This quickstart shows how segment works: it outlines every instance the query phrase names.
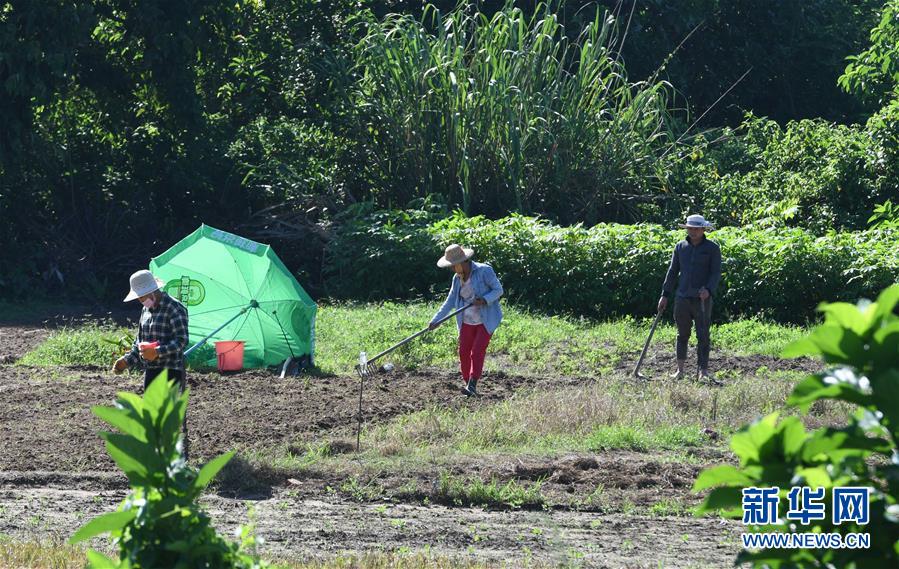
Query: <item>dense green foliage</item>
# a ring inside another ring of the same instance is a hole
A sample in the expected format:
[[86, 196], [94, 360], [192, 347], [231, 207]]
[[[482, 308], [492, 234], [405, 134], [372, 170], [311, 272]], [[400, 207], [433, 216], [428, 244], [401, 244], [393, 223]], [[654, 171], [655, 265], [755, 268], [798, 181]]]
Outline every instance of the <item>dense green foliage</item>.
[[[367, 202], [378, 208], [407, 208], [422, 198], [495, 219], [513, 213], [538, 215], [558, 223], [665, 222], [700, 209], [720, 223], [804, 227], [820, 234], [829, 229], [862, 229], [878, 204], [899, 200], [899, 101], [896, 96], [897, 2], [822, 0], [801, 3], [698, 0], [683, 2], [582, 1], [509, 2], [437, 0], [435, 8], [407, 0], [185, 1], [174, 7], [168, 2], [14, 0], [0, 9], [0, 297], [21, 299], [60, 293], [85, 298], [116, 298], [127, 276], [203, 221], [272, 244], [316, 296], [326, 293], [320, 273], [324, 249], [334, 250], [332, 227]], [[844, 126], [829, 121], [866, 120], [864, 124]], [[748, 68], [750, 73], [714, 105]]]
[[[232, 228], [248, 222], [246, 215], [283, 200], [279, 194], [263, 190], [257, 171], [264, 154], [245, 151], [241, 141], [258, 139], [258, 125], [286, 123], [314, 133], [324, 118], [331, 91], [322, 61], [348, 38], [346, 18], [354, 7], [352, 0], [261, 2], [249, 0], [227, 3], [205, 0], [132, 3], [102, 0], [76, 3], [46, 0], [3, 3], [0, 11], [0, 153], [0, 295], [25, 297], [36, 292], [75, 291], [84, 296], [107, 296], [131, 272], [202, 221]], [[295, 190], [294, 196], [303, 196], [310, 183]]]
[[199, 472], [188, 466], [183, 453], [184, 442], [181, 427], [186, 415], [189, 392], [179, 393], [179, 388], [163, 374], [152, 382], [143, 397], [130, 393], [120, 392], [115, 407], [93, 407], [93, 413], [122, 433], [101, 433], [110, 456], [128, 477], [131, 489], [118, 511], [102, 515], [87, 523], [69, 540], [74, 543], [109, 532], [119, 549], [119, 561], [113, 561], [94, 551], [88, 553], [93, 569], [145, 569], [161, 567], [200, 568], [259, 568], [267, 566], [240, 549], [254, 540], [247, 530], [243, 532], [243, 544], [237, 544], [221, 538], [211, 525], [211, 520], [199, 507], [197, 500], [204, 489], [232, 457], [233, 451], [211, 460]]
[[[706, 127], [727, 124], [734, 126], [740, 122], [743, 109], [781, 122], [820, 117], [829, 121], [849, 122], [864, 116], [864, 107], [855, 99], [841, 92], [835, 81], [844, 69], [846, 56], [862, 50], [883, 0], [806, 0], [797, 2], [777, 0], [640, 0], [623, 2], [621, 18], [630, 17], [628, 10], [636, 6], [623, 55], [633, 78], [648, 77], [673, 50], [678, 50], [663, 70], [663, 76], [678, 88], [696, 115], [712, 109], [702, 124]], [[612, 8], [617, 0], [605, 0], [603, 4]], [[716, 105], [716, 100], [726, 93], [725, 97]]]
[[880, 108], [899, 97], [899, 61], [895, 57], [899, 44], [899, 0], [889, 0], [884, 4], [879, 23], [870, 32], [870, 47], [858, 55], [849, 57], [850, 63], [839, 82], [842, 87], [865, 99], [874, 101]]
[[[686, 236], [682, 232], [655, 225], [600, 224], [590, 228], [580, 226], [560, 227], [540, 219], [514, 215], [495, 221], [458, 214], [435, 222], [422, 212], [381, 212], [349, 220], [335, 239], [325, 267], [329, 294], [339, 298], [406, 298], [417, 295], [436, 299], [448, 290], [449, 274], [436, 268], [436, 260], [446, 245], [455, 242], [473, 246], [478, 260], [491, 263], [502, 280], [507, 300], [545, 311], [604, 316], [653, 313], [675, 243]], [[861, 232], [829, 233], [820, 237], [800, 229], [725, 228], [709, 234], [722, 248], [723, 264], [718, 306], [726, 318], [763, 314], [783, 321], [802, 322], [814, 316], [814, 309], [823, 298], [850, 300], [871, 296], [895, 281], [899, 263], [896, 231], [887, 229]]]
[[872, 120], [867, 127], [859, 125], [845, 126], [813, 120], [791, 122], [782, 127], [773, 121], [749, 115], [738, 129], [724, 129], [697, 140], [682, 162], [673, 168], [672, 187], [679, 193], [689, 194], [681, 197], [681, 203], [690, 203], [721, 225], [769, 227], [799, 226], [821, 234], [833, 228], [863, 229], [876, 206], [899, 192], [899, 139], [887, 129], [896, 126], [895, 119], [886, 124], [887, 116], [879, 115], [881, 121]]
[[[740, 460], [740, 467], [725, 465], [705, 470], [697, 480], [693, 490], [713, 489], [702, 507], [707, 511], [739, 511], [742, 489], [749, 487], [778, 487], [783, 499], [794, 485], [826, 489], [823, 503], [830, 504], [834, 487], [870, 487], [870, 523], [863, 526], [851, 522], [833, 525], [829, 515], [823, 520], [812, 520], [800, 531], [833, 533], [867, 532], [871, 537], [871, 549], [782, 549], [743, 553], [737, 561], [753, 561], [757, 567], [895, 567], [899, 561], [899, 467], [896, 463], [899, 440], [899, 318], [894, 313], [899, 297], [899, 285], [883, 290], [875, 303], [821, 303], [826, 321], [807, 337], [787, 347], [783, 355], [793, 357], [807, 355], [821, 356], [829, 368], [797, 384], [787, 403], [806, 411], [817, 401], [834, 400], [850, 404], [856, 409], [844, 427], [824, 427], [808, 434], [798, 418], [790, 417], [780, 421], [776, 412], [744, 428], [731, 439], [731, 447]], [[759, 531], [795, 531], [785, 523], [754, 528]]]

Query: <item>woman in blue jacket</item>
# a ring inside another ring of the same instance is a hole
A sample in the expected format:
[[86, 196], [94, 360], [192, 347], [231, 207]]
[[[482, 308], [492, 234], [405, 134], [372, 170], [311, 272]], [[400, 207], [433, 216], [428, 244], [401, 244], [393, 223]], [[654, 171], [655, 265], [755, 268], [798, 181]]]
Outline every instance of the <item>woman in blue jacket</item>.
[[429, 324], [429, 329], [434, 330], [438, 325], [434, 324], [454, 310], [470, 304], [471, 306], [456, 316], [457, 325], [459, 332], [459, 346], [460, 368], [464, 385], [462, 392], [468, 396], [478, 396], [477, 384], [482, 372], [487, 347], [494, 332], [502, 320], [502, 311], [498, 300], [503, 293], [503, 288], [494, 271], [488, 264], [471, 261], [474, 251], [454, 243], [446, 248], [444, 256], [438, 260], [437, 265], [441, 268], [452, 268], [455, 273], [448, 296]]

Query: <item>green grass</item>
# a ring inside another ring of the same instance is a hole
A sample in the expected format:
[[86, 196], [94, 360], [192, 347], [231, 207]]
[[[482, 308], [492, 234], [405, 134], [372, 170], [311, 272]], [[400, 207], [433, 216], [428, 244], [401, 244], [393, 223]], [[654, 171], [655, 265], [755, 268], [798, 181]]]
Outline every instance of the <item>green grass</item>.
[[778, 356], [786, 345], [798, 340], [807, 335], [808, 330], [799, 326], [785, 325], [764, 321], [753, 318], [720, 325], [712, 327], [711, 335], [716, 348], [727, 350], [742, 354], [756, 354]]
[[547, 501], [541, 492], [542, 480], [530, 483], [511, 480], [503, 484], [494, 479], [487, 481], [457, 477], [443, 471], [440, 475], [440, 479], [437, 492], [437, 497], [445, 502], [460, 506], [505, 506], [513, 508], [530, 507], [540, 507]]
[[[541, 315], [505, 305], [503, 323], [492, 339], [486, 364], [487, 371], [503, 370], [524, 373], [559, 375], [595, 375], [611, 369], [625, 353], [639, 351], [650, 327], [650, 320], [627, 318], [604, 322]], [[437, 308], [436, 304], [415, 303], [407, 304], [386, 303], [379, 305], [326, 305], [320, 308], [317, 324], [317, 365], [326, 373], [350, 374], [361, 351], [366, 351], [369, 357], [425, 327]], [[743, 355], [776, 355], [789, 343], [801, 337], [805, 331], [801, 328], [751, 319], [712, 327], [714, 347]], [[450, 320], [434, 332], [423, 336], [388, 356], [389, 361], [405, 367], [430, 366], [454, 366], [456, 362], [456, 332], [454, 323]], [[653, 343], [659, 349], [671, 350], [676, 334], [673, 324], [664, 320], [657, 329]]]
[[82, 569], [86, 564], [85, 550], [79, 547], [51, 541], [18, 541], [6, 536], [0, 536], [0, 567], [31, 569]]
[[[541, 315], [506, 305], [504, 322], [491, 341], [486, 366], [487, 372], [502, 370], [511, 373], [550, 375], [600, 376], [611, 371], [625, 355], [629, 358], [639, 351], [649, 329], [650, 320], [627, 318], [604, 322]], [[321, 372], [328, 374], [351, 374], [362, 350], [370, 357], [425, 327], [438, 307], [434, 303], [341, 304], [321, 306], [317, 315], [316, 362]], [[84, 365], [110, 366], [119, 352], [103, 339], [117, 340], [135, 331], [106, 325], [93, 325], [76, 328], [58, 330], [45, 342], [20, 360], [20, 364], [33, 366]], [[783, 347], [803, 334], [803, 329], [751, 319], [713, 327], [712, 335], [715, 348], [742, 354], [778, 354]], [[449, 321], [433, 332], [426, 334], [389, 355], [387, 359], [397, 365], [413, 369], [424, 366], [456, 367], [456, 335], [455, 322]], [[656, 349], [671, 350], [676, 333], [674, 326], [666, 320], [658, 328], [653, 341]]]
[[649, 515], [657, 517], [682, 516], [688, 516], [693, 515], [696, 508], [688, 505], [677, 499], [669, 498], [664, 498], [649, 507], [648, 511]]
[[[43, 366], [76, 365], [94, 365], [111, 367], [116, 358], [126, 351], [123, 345], [128, 345], [135, 331], [106, 324], [90, 324], [77, 328], [64, 328], [56, 331], [45, 341], [18, 361], [20, 365]], [[108, 342], [123, 342], [122, 348]]]
[[[708, 451], [726, 453], [726, 440], [737, 427], [783, 405], [793, 381], [748, 375], [736, 377], [720, 389], [689, 382], [657, 382], [639, 385], [628, 379], [614, 378], [548, 391], [520, 392], [501, 402], [458, 408], [438, 406], [400, 416], [363, 430], [362, 454], [333, 454], [319, 446], [309, 447], [305, 453], [285, 453], [283, 448], [254, 449], [248, 457], [257, 470], [272, 467], [293, 471], [318, 471], [339, 475], [345, 482], [336, 490], [357, 500], [378, 499], [385, 490], [377, 482], [386, 471], [395, 475], [406, 473], [412, 478], [424, 472], [446, 470], [475, 461], [501, 461], [520, 455], [552, 457], [574, 452], [584, 453], [622, 450], [647, 454], [652, 460], [703, 464], [710, 459]], [[808, 424], [831, 424], [845, 415], [846, 410], [834, 404], [802, 418]], [[476, 488], [455, 490], [461, 496], [482, 492]], [[495, 496], [485, 501], [495, 504], [504, 503]]]
[[[782, 406], [795, 381], [781, 377], [773, 378], [748, 374], [735, 376], [719, 389], [687, 381], [637, 383], [625, 377], [610, 377], [582, 384], [547, 390], [520, 391], [509, 398], [494, 404], [455, 408], [436, 406], [397, 417], [387, 423], [373, 426], [363, 433], [363, 448], [384, 457], [445, 456], [503, 453], [554, 454], [564, 452], [611, 450], [631, 450], [639, 452], [668, 451], [715, 445], [702, 430], [709, 428], [724, 437], [734, 428]], [[844, 411], [835, 406], [807, 419], [822, 422], [836, 418]]]
[[695, 425], [682, 426], [678, 425], [664, 426], [657, 428], [651, 428], [641, 425], [613, 425], [611, 426], [600, 426], [594, 429], [584, 440], [584, 444], [588, 450], [597, 451], [612, 449], [625, 449], [643, 452], [655, 450], [669, 450], [687, 447], [698, 447], [707, 441], [700, 428]]

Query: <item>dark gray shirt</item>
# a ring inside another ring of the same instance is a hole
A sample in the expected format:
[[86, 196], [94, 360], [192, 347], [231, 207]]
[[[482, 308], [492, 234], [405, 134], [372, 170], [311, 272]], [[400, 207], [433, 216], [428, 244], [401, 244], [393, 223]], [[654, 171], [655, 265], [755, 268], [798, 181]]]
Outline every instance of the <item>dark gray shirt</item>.
[[721, 278], [721, 254], [719, 244], [704, 238], [696, 247], [690, 243], [688, 239], [682, 240], [675, 247], [663, 286], [662, 296], [669, 297], [674, 288], [675, 279], [680, 275], [676, 292], [676, 298], [694, 298], [699, 296], [699, 290], [704, 287], [714, 296]]

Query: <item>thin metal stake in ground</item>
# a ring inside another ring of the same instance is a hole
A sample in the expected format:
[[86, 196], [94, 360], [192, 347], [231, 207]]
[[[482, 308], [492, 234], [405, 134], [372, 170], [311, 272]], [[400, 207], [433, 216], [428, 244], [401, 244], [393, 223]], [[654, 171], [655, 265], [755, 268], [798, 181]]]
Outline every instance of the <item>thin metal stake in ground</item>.
[[[379, 359], [416, 338], [430, 331], [430, 326], [404, 339], [396, 344], [381, 352], [371, 358], [359, 363], [356, 367], [360, 377], [359, 404], [358, 411], [357, 434], [357, 440], [356, 451], [358, 452], [360, 448], [360, 443], [362, 419], [362, 405], [363, 389], [365, 378], [374, 371], [373, 363]], [[471, 304], [467, 304], [435, 322], [436, 326], [440, 324], [462, 312], [471, 306]]]
[[370, 368], [367, 364], [363, 365], [360, 363], [356, 368], [360, 378], [357, 427], [357, 440], [356, 451], [358, 452], [360, 448], [361, 427], [362, 421], [362, 409], [363, 391], [365, 379], [370, 372]]

